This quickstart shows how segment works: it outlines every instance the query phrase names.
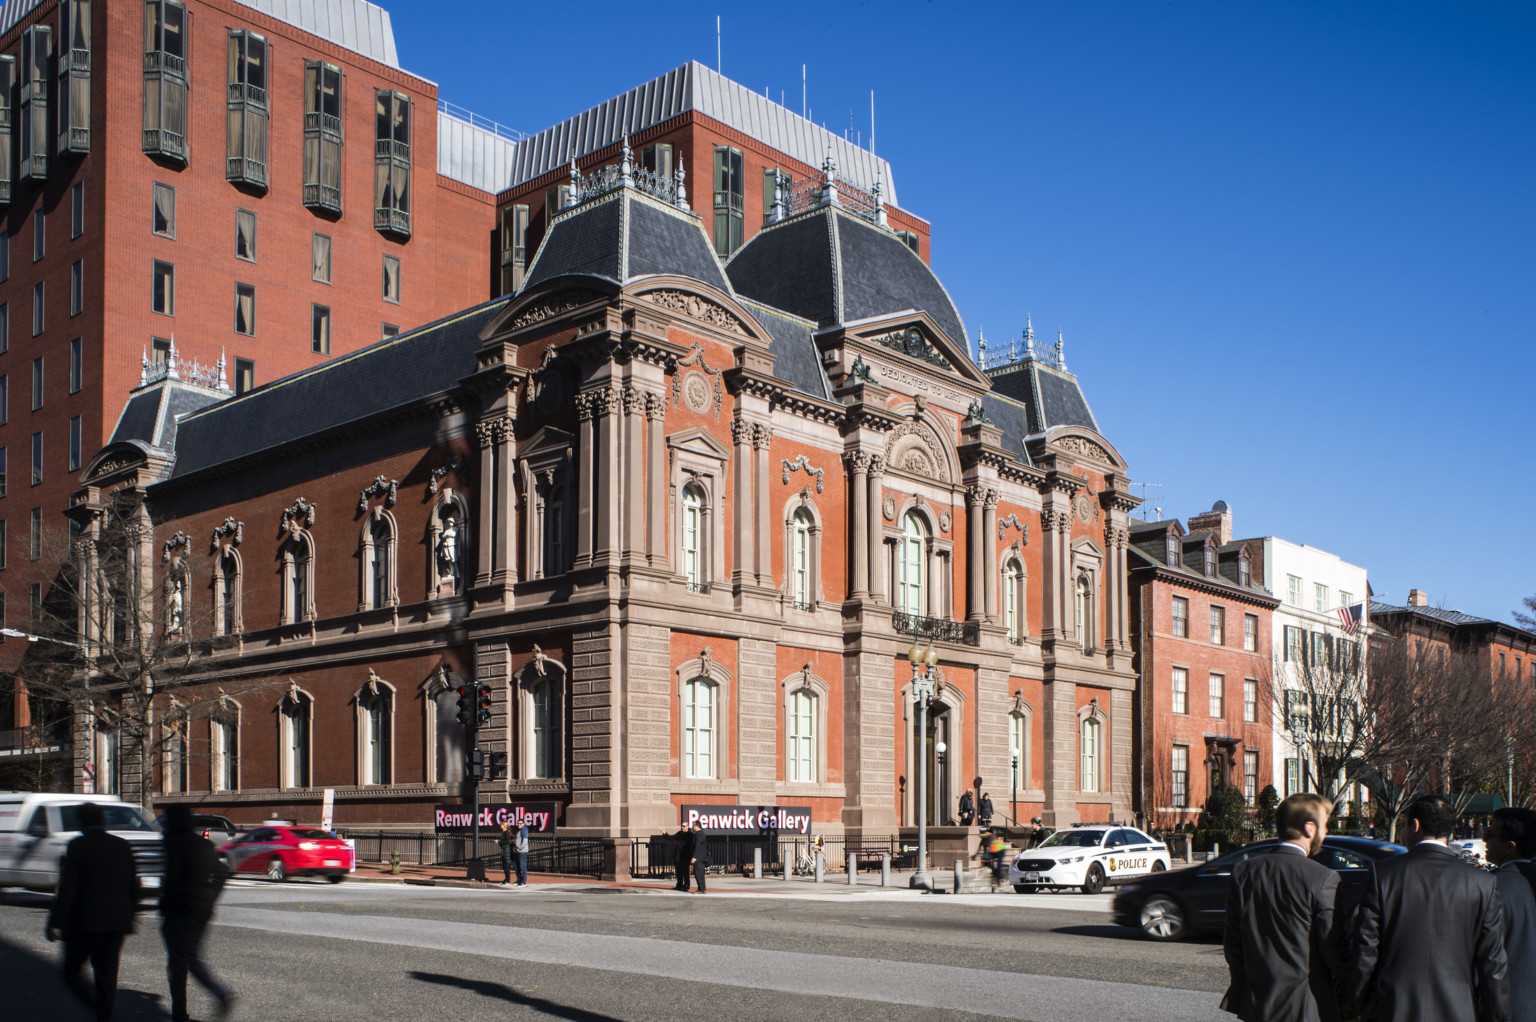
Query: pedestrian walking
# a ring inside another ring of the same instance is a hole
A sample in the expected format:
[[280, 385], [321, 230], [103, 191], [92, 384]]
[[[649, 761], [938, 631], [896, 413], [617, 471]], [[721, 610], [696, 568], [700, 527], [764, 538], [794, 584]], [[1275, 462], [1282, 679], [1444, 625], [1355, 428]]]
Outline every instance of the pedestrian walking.
[[1375, 860], [1354, 930], [1356, 947], [1347, 987], [1359, 999], [1366, 1022], [1408, 1022], [1412, 1020], [1470, 1020], [1504, 1022], [1510, 1017], [1509, 980], [1503, 937], [1503, 911], [1493, 875], [1462, 861], [1446, 844], [1457, 819], [1452, 804], [1442, 796], [1422, 796], [1407, 809], [1409, 853]]
[[1334, 911], [1339, 874], [1309, 857], [1321, 850], [1333, 804], [1318, 795], [1303, 792], [1286, 798], [1277, 809], [1276, 824], [1281, 843], [1271, 854], [1251, 857], [1233, 868], [1226, 901], [1224, 952], [1231, 980], [1220, 1007], [1247, 1022], [1332, 1022], [1339, 1017], [1337, 983], [1342, 971], [1342, 938], [1335, 924]]
[[207, 926], [224, 883], [226, 872], [212, 843], [194, 829], [191, 811], [186, 805], [172, 805], [165, 810], [164, 823], [165, 869], [160, 897], [161, 931], [167, 954], [167, 974], [171, 998], [172, 1022], [189, 1022], [187, 1003], [187, 979], [189, 974], [219, 1001], [219, 1018], [226, 1017], [235, 998], [231, 989], [217, 979], [202, 958], [202, 948]]
[[675, 838], [677, 842], [674, 858], [674, 865], [676, 876], [675, 889], [685, 893], [690, 892], [691, 882], [691, 849], [693, 841], [689, 827], [685, 824], [679, 831]]
[[960, 825], [969, 827], [975, 816], [975, 810], [972, 789], [968, 787], [959, 800], [959, 808]]
[[689, 861], [697, 888], [696, 893], [706, 893], [706, 883], [705, 879], [708, 862], [706, 841], [702, 831], [702, 825], [696, 821], [690, 833], [690, 842], [688, 846]]
[[523, 822], [516, 834], [513, 843], [513, 852], [515, 856], [516, 869], [518, 878], [516, 886], [521, 887], [527, 886], [527, 866], [530, 847], [528, 824]]
[[510, 820], [503, 820], [500, 824], [496, 840], [500, 856], [500, 861], [504, 876], [503, 880], [498, 886], [505, 887], [511, 887], [513, 837]]
[[983, 792], [979, 803], [978, 812], [978, 817], [980, 825], [984, 828], [989, 828], [992, 822], [994, 811], [993, 803], [988, 793]]
[[988, 827], [983, 830], [981, 844], [978, 854], [991, 873], [990, 887], [994, 894], [1002, 882], [1002, 867], [1006, 853], [1006, 843], [998, 830]]
[[1500, 808], [1493, 813], [1486, 839], [1488, 861], [1496, 867], [1494, 879], [1502, 904], [1505, 948], [1510, 982], [1510, 1022], [1536, 1022], [1536, 862], [1536, 810], [1520, 808]]
[[[44, 930], [49, 942], [64, 939], [62, 973], [66, 986], [88, 1006], [93, 1008], [98, 1021], [111, 1018], [115, 1001], [121, 948], [125, 936], [133, 931], [140, 884], [130, 844], [105, 830], [103, 809], [96, 803], [84, 803], [73, 809], [81, 834], [69, 842], [61, 867], [58, 888]], [[81, 973], [88, 958], [92, 967], [94, 991], [85, 987]]]

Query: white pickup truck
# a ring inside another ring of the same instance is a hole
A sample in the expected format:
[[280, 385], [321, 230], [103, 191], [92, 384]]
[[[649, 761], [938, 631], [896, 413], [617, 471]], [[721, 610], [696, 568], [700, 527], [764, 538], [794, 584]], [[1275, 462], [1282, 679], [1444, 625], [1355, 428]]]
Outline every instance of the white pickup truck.
[[65, 794], [0, 792], [0, 885], [43, 890], [55, 889], [67, 843], [80, 834], [75, 812], [82, 802], [93, 802], [103, 807], [106, 829], [130, 842], [145, 895], [153, 895], [159, 888], [163, 871], [164, 853], [161, 833], [139, 806], [108, 797]]

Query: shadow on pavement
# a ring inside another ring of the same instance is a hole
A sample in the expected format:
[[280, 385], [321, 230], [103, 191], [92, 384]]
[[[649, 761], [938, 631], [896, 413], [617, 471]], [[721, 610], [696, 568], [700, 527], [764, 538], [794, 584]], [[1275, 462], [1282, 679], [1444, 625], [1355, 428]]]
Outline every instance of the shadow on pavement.
[[[59, 960], [57, 956], [46, 957], [0, 937], [0, 989], [4, 990], [5, 1017], [16, 1019], [46, 1019], [52, 1022], [84, 1022], [94, 1017], [94, 1011], [83, 1005], [68, 989], [59, 976]], [[112, 1018], [120, 1020], [162, 1020], [170, 1017], [159, 995], [119, 987]], [[90, 971], [87, 965], [84, 975], [86, 986], [90, 984]], [[7, 901], [17, 893], [11, 891]]]
[[[1056, 927], [1050, 932], [1118, 940], [1152, 942], [1136, 928], [1111, 924], [1099, 924]], [[1202, 932], [1183, 937], [1181, 943], [1192, 944], [1207, 944], [1220, 945], [1222, 940], [1220, 932]]]
[[489, 981], [468, 979], [450, 975], [413, 970], [409, 975], [417, 981], [455, 987], [488, 997], [504, 1000], [510, 1003], [531, 1008], [551, 1017], [572, 1020], [576, 1022], [618, 1022], [614, 1017], [558, 1004], [544, 999], [523, 995], [504, 985]]

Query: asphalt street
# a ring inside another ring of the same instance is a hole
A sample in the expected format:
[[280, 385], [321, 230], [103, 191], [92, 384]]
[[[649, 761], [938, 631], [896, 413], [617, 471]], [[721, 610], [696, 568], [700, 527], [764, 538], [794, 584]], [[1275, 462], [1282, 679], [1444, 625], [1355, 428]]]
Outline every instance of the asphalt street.
[[[702, 896], [578, 884], [536, 886], [521, 890], [463, 890], [355, 882], [343, 884], [241, 882], [227, 889], [208, 943], [209, 962], [241, 995], [234, 1018], [255, 1020], [602, 1019], [951, 1019], [1002, 1018], [1052, 1022], [1067, 1017], [1107, 1022], [1200, 1022], [1228, 1018], [1217, 1007], [1226, 972], [1215, 940], [1156, 945], [1111, 924], [1107, 896], [928, 896], [896, 891], [841, 898], [833, 892], [792, 895], [720, 892]], [[0, 971], [6, 1019], [69, 1022], [90, 1017], [71, 1001], [56, 977], [57, 949], [42, 938], [48, 897], [11, 891], [0, 905]], [[125, 946], [118, 1018], [168, 1018], [163, 956], [153, 915], [146, 915]], [[209, 1017], [213, 1000], [194, 989], [193, 1017]]]

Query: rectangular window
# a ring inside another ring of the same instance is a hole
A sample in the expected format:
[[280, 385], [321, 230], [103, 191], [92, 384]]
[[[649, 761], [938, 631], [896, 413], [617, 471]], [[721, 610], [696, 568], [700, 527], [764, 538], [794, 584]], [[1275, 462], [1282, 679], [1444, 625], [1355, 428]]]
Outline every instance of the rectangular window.
[[714, 241], [717, 252], [722, 258], [731, 256], [743, 243], [744, 163], [742, 150], [717, 145], [714, 150]]
[[84, 182], [76, 182], [71, 189], [71, 238], [79, 238], [84, 232]]
[[1340, 606], [1347, 607], [1353, 605], [1353, 600], [1352, 593], [1348, 591], [1340, 590], [1339, 595]]
[[72, 263], [71, 274], [70, 316], [79, 315], [83, 310], [83, 260], [77, 260]]
[[375, 229], [400, 237], [408, 237], [410, 233], [411, 123], [411, 98], [401, 93], [379, 89], [376, 93], [375, 205]]
[[244, 335], [255, 335], [255, 308], [256, 294], [254, 285], [236, 283], [235, 321], [235, 332]]
[[640, 160], [641, 169], [656, 176], [663, 182], [670, 181], [673, 176], [673, 145], [664, 143], [657, 143], [643, 147]]
[[34, 244], [33, 257], [34, 262], [40, 261], [46, 255], [46, 228], [45, 224], [46, 218], [44, 210], [40, 208], [33, 213], [33, 240]]
[[1286, 602], [1293, 606], [1301, 606], [1301, 591], [1302, 581], [1298, 576], [1288, 575], [1287, 580], [1288, 587], [1287, 590]]
[[1181, 597], [1172, 597], [1172, 634], [1176, 637], [1188, 637], [1188, 600]]
[[176, 189], [156, 182], [153, 186], [152, 217], [152, 232], [157, 235], [172, 239], [176, 238]]
[[9, 272], [10, 232], [0, 231], [0, 283], [9, 279]]
[[1213, 605], [1210, 609], [1210, 640], [1213, 645], [1224, 645], [1224, 609]]
[[28, 621], [30, 629], [35, 631], [38, 626], [41, 603], [41, 583], [34, 582], [29, 585], [29, 614]]
[[235, 393], [238, 395], [254, 389], [254, 361], [238, 358], [235, 361]]
[[73, 394], [79, 392], [82, 387], [83, 365], [83, 339], [78, 337], [71, 340], [69, 346], [69, 393]]
[[227, 180], [262, 191], [268, 184], [267, 151], [268, 121], [269, 113], [266, 70], [267, 46], [263, 36], [244, 30], [229, 31], [227, 59]]
[[0, 375], [0, 426], [8, 421], [8, 375]]
[[396, 304], [400, 303], [401, 285], [401, 262], [399, 258], [391, 255], [383, 255], [383, 264], [382, 293], [383, 300]]
[[8, 448], [5, 446], [0, 446], [0, 498], [6, 497], [8, 482]]
[[1284, 659], [1288, 662], [1300, 663], [1304, 661], [1305, 649], [1304, 633], [1301, 628], [1290, 626], [1284, 626], [1285, 638], [1285, 650]]
[[1251, 751], [1244, 751], [1244, 789], [1245, 799], [1249, 805], [1254, 805], [1258, 788], [1259, 760], [1259, 753]]
[[32, 387], [31, 402], [31, 410], [36, 411], [43, 407], [44, 359], [42, 355], [33, 359], [31, 378]]
[[400, 332], [398, 325], [387, 323], [382, 323], [381, 339], [388, 340], [398, 336]]
[[527, 241], [529, 221], [529, 206], [525, 204], [517, 204], [501, 209], [501, 242], [502, 294], [516, 293], [522, 286], [527, 260]]
[[338, 213], [342, 211], [341, 178], [342, 121], [340, 117], [342, 77], [340, 68], [321, 62], [307, 62], [305, 66], [305, 103], [303, 169], [304, 176], [303, 201], [310, 208]]
[[1243, 647], [1245, 651], [1257, 652], [1257, 634], [1258, 618], [1254, 615], [1244, 615], [1244, 634]]
[[154, 312], [169, 316], [174, 315], [174, 265], [156, 259], [153, 263], [152, 298], [152, 307]]
[[1285, 762], [1285, 798], [1298, 793], [1300, 789], [1299, 766], [1297, 758], [1287, 758]]
[[544, 218], [546, 232], [555, 217], [574, 201], [569, 184], [561, 184], [545, 189]]
[[1329, 645], [1328, 638], [1325, 633], [1317, 632], [1311, 632], [1311, 644], [1312, 662], [1315, 667], [1322, 667], [1328, 663], [1328, 651]]
[[16, 133], [20, 144], [19, 170], [21, 180], [40, 182], [46, 179], [49, 145], [48, 102], [49, 86], [47, 71], [53, 51], [52, 27], [35, 25], [23, 30], [20, 51], [20, 122]]
[[151, 347], [151, 358], [154, 365], [162, 365], [168, 361], [171, 348], [171, 340], [153, 337]]
[[9, 203], [12, 197], [12, 186], [11, 171], [13, 150], [13, 114], [12, 97], [17, 85], [16, 57], [8, 55], [0, 55], [0, 203]]
[[45, 327], [44, 303], [45, 295], [45, 283], [40, 281], [33, 286], [32, 334], [34, 337], [40, 335]]
[[318, 305], [312, 305], [312, 349], [314, 353], [323, 354], [329, 354], [331, 349], [331, 313], [329, 308]]
[[[4, 519], [0, 519], [0, 571], [6, 567], [7, 547], [6, 522]], [[3, 627], [3, 620], [0, 620], [0, 627]]]
[[1189, 752], [1188, 746], [1174, 745], [1172, 749], [1171, 766], [1171, 792], [1172, 806], [1176, 808], [1184, 808], [1188, 806]]
[[1176, 666], [1172, 671], [1172, 712], [1176, 714], [1188, 714], [1188, 669]]
[[80, 466], [82, 435], [81, 417], [77, 415], [70, 418], [69, 437], [68, 471], [79, 471]]
[[29, 517], [29, 560], [36, 561], [41, 558], [42, 512], [42, 507], [35, 507], [30, 510]]
[[1319, 613], [1326, 612], [1328, 603], [1328, 587], [1320, 584], [1314, 584], [1314, 610]]
[[1224, 683], [1224, 675], [1214, 674], [1209, 675], [1208, 685], [1209, 707], [1209, 715], [1213, 718], [1224, 718], [1225, 714]]
[[58, 115], [57, 151], [61, 154], [70, 153], [84, 154], [90, 151], [91, 33], [91, 0], [61, 0], [59, 7], [59, 51], [57, 65], [59, 110]]
[[9, 310], [8, 303], [4, 302], [0, 302], [0, 354], [8, 353], [9, 317]]
[[1250, 723], [1256, 723], [1258, 719], [1257, 705], [1258, 701], [1258, 682], [1254, 679], [1244, 679], [1244, 721]]
[[167, 159], [184, 165], [186, 160], [186, 131], [188, 92], [187, 63], [189, 16], [179, 0], [146, 0], [143, 113], [143, 151], [147, 154]]
[[235, 253], [237, 258], [251, 262], [257, 262], [257, 220], [256, 213], [241, 209], [236, 210], [236, 246]]
[[43, 442], [44, 436], [42, 430], [32, 434], [31, 443], [32, 464], [31, 469], [31, 486], [41, 485], [43, 479]]
[[330, 284], [332, 279], [331, 270], [331, 237], [316, 232], [312, 237], [312, 277], [314, 281]]

